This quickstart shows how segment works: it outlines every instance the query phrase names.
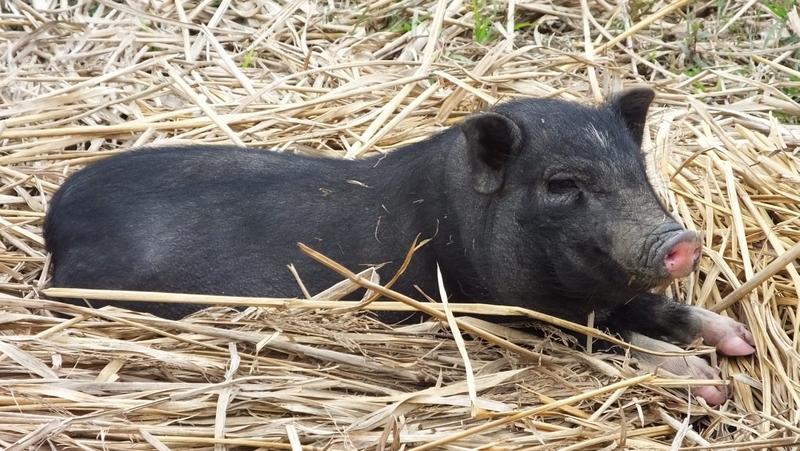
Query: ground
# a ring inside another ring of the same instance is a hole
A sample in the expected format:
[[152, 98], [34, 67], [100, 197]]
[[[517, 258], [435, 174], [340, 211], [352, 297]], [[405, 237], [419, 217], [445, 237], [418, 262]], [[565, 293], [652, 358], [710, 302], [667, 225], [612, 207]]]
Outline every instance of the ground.
[[[441, 439], [440, 449], [673, 449], [714, 445], [727, 449], [786, 448], [798, 442], [800, 402], [799, 332], [800, 153], [800, 98], [800, 22], [795, 1], [486, 1], [211, 1], [11, 0], [0, 4], [0, 269], [0, 444], [8, 449], [308, 449], [410, 449]], [[720, 409], [709, 409], [686, 397], [687, 382], [662, 377], [622, 356], [582, 353], [549, 328], [542, 337], [507, 336], [518, 347], [466, 337], [462, 345], [442, 323], [390, 328], [362, 313], [273, 299], [282, 308], [252, 308], [241, 314], [218, 306], [182, 322], [158, 321], [118, 310], [93, 311], [64, 306], [46, 293], [49, 265], [40, 230], [48, 199], [68, 175], [88, 163], [136, 146], [181, 142], [237, 143], [262, 148], [352, 158], [419, 140], [493, 103], [516, 97], [554, 97], [592, 103], [623, 87], [648, 84], [658, 92], [643, 142], [653, 183], [677, 217], [704, 236], [704, 255], [699, 271], [669, 290], [684, 302], [716, 309], [747, 324], [756, 336], [757, 357], [715, 360], [734, 396]]]

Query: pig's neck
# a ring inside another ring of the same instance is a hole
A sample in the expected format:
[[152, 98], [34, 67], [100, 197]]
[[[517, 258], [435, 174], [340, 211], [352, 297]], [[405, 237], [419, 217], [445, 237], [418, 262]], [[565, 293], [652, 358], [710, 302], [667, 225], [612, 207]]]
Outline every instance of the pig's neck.
[[[451, 128], [421, 142], [412, 144], [380, 156], [376, 156], [361, 160], [369, 167], [362, 170], [370, 173], [371, 183], [384, 195], [380, 196], [381, 207], [395, 214], [385, 216], [384, 221], [394, 217], [398, 223], [392, 225], [398, 230], [395, 245], [403, 247], [402, 254], [406, 252], [417, 235], [421, 240], [430, 239], [428, 243], [415, 253], [411, 266], [401, 279], [420, 286], [427, 293], [435, 296], [438, 292], [436, 286], [436, 263], [441, 267], [449, 293], [462, 300], [484, 300], [489, 296], [478, 281], [478, 277], [464, 251], [465, 247], [458, 225], [457, 205], [451, 200], [458, 195], [448, 182], [448, 165], [452, 169], [452, 162], [463, 149], [463, 134], [456, 128]], [[391, 249], [395, 255], [399, 249]]]
[[409, 279], [416, 277], [415, 284], [419, 284], [429, 294], [434, 295], [438, 293], [435, 283], [437, 262], [441, 268], [449, 293], [459, 300], [477, 301], [490, 299], [490, 295], [468, 256], [467, 248], [474, 247], [474, 237], [464, 235], [465, 230], [459, 224], [465, 221], [480, 221], [475, 216], [474, 205], [469, 212], [460, 211], [464, 206], [461, 201], [467, 193], [463, 193], [464, 185], [460, 182], [452, 183], [453, 178], [460, 178], [467, 175], [467, 161], [461, 161], [465, 156], [463, 134], [456, 126], [425, 140], [396, 150], [383, 157], [383, 161], [376, 157], [370, 158], [375, 162], [374, 181], [381, 188], [386, 206], [405, 213], [405, 239], [410, 244], [419, 233], [420, 240], [430, 239], [429, 243], [415, 254], [418, 271], [406, 272]]
[[445, 213], [441, 207], [444, 200], [443, 192], [445, 180], [445, 167], [448, 156], [461, 133], [454, 129], [448, 129], [423, 141], [411, 144], [379, 156], [375, 156], [362, 160], [366, 166], [373, 184], [384, 194], [382, 201], [399, 207], [403, 212], [409, 212], [408, 202], [413, 202], [412, 216], [426, 221], [439, 219]]

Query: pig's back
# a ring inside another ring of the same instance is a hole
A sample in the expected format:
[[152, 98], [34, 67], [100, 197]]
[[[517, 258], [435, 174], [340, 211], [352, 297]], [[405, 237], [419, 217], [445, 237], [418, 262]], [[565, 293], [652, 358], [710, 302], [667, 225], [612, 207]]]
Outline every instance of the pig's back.
[[65, 234], [75, 235], [108, 227], [105, 233], [128, 231], [156, 222], [156, 218], [185, 223], [205, 219], [210, 220], [222, 213], [254, 214], [256, 208], [272, 207], [273, 214], [286, 202], [294, 201], [294, 208], [302, 209], [310, 188], [341, 177], [341, 169], [349, 162], [334, 160], [322, 160], [255, 150], [223, 146], [145, 149], [132, 151], [106, 159], [77, 172], [66, 181], [52, 199], [45, 222], [44, 233], [49, 251], [56, 252]]

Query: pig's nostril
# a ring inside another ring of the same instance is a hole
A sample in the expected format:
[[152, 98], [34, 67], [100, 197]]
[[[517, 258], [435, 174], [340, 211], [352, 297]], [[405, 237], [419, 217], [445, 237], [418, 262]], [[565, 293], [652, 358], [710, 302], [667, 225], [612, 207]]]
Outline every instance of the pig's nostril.
[[673, 277], [684, 277], [693, 271], [700, 257], [701, 249], [700, 242], [693, 236], [686, 239], [680, 240], [672, 246], [664, 258], [664, 262], [667, 272]]

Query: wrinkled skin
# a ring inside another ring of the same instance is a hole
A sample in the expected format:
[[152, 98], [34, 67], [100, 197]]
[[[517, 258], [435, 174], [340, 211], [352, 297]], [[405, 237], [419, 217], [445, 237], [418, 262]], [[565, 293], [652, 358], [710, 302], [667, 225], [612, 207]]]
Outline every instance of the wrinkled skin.
[[[700, 256], [699, 238], [676, 222], [661, 205], [646, 178], [640, 146], [647, 112], [654, 93], [644, 88], [622, 92], [598, 108], [553, 100], [524, 100], [505, 103], [419, 143], [382, 155], [353, 161], [333, 160], [219, 146], [138, 150], [105, 160], [73, 175], [53, 198], [45, 224], [45, 236], [54, 264], [53, 286], [261, 296], [296, 296], [302, 294], [286, 265], [295, 263], [307, 288], [318, 292], [335, 283], [338, 276], [303, 257], [295, 244], [301, 241], [351, 268], [384, 263], [383, 278], [393, 275], [416, 235], [432, 240], [419, 251], [395, 289], [416, 297], [415, 284], [430, 295], [436, 293], [436, 263], [442, 267], [448, 290], [456, 301], [493, 301], [522, 306], [583, 323], [592, 311], [601, 325], [623, 335], [686, 343], [700, 337], [730, 356], [754, 353], [752, 338], [744, 326], [719, 315], [677, 303], [647, 291], [693, 271]], [[175, 319], [197, 310], [199, 306], [128, 303], [124, 306]], [[660, 361], [678, 373], [695, 377], [714, 371], [700, 359]], [[722, 403], [726, 394], [710, 386], [694, 393], [712, 403]]]

